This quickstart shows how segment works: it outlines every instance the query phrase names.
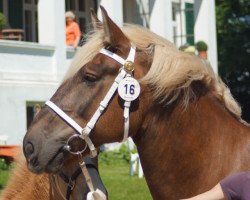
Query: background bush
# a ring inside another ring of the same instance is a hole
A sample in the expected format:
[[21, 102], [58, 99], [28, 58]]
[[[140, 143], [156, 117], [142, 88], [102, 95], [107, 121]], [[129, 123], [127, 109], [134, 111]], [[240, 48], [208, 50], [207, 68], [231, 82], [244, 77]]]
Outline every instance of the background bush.
[[113, 151], [105, 151], [100, 153], [98, 157], [99, 163], [107, 165], [111, 165], [128, 164], [130, 161], [130, 153], [128, 147], [124, 144], [122, 144], [119, 150]]

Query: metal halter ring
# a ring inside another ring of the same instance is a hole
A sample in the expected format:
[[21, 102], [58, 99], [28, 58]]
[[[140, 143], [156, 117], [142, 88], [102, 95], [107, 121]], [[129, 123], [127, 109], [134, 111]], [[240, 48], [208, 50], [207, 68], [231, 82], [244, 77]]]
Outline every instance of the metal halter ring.
[[[86, 149], [87, 148], [87, 144], [85, 140], [80, 136], [82, 135], [76, 134], [72, 135], [71, 137], [69, 137], [65, 146], [64, 149], [68, 151], [72, 154], [75, 155], [79, 155], [83, 153]], [[85, 143], [85, 144], [84, 148], [80, 151], [72, 151], [72, 146], [71, 148], [70, 142], [71, 142], [76, 139], [79, 139]]]

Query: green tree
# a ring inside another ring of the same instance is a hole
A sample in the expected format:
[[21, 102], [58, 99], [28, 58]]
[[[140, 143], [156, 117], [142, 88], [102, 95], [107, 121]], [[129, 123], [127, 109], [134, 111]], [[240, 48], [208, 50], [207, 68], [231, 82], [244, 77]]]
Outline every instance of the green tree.
[[234, 96], [238, 101], [241, 105], [243, 109], [243, 118], [250, 122], [250, 0], [216, 0], [216, 13], [217, 33], [219, 68], [219, 73], [222, 78], [227, 84], [230, 88]]
[[2, 29], [6, 24], [6, 20], [4, 15], [2, 15], [4, 14], [0, 12], [0, 29]]

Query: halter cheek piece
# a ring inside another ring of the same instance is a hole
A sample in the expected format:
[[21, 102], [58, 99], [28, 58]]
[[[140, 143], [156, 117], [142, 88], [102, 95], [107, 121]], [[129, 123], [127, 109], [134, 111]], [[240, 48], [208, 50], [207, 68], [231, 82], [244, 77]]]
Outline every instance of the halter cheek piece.
[[[74, 135], [69, 138], [65, 147], [70, 153], [77, 155], [81, 154], [86, 148], [80, 151], [72, 151], [70, 145], [69, 146], [70, 141], [76, 138], [79, 138], [85, 141], [89, 148], [91, 156], [93, 157], [97, 156], [97, 151], [94, 145], [89, 136], [91, 131], [94, 127], [104, 110], [105, 110], [116, 91], [120, 82], [127, 77], [133, 77], [132, 73], [134, 69], [134, 61], [135, 57], [136, 49], [135, 47], [131, 46], [129, 54], [126, 60], [125, 60], [116, 54], [106, 49], [101, 49], [99, 52], [115, 60], [122, 65], [118, 74], [109, 90], [104, 98], [100, 103], [98, 108], [92, 117], [84, 128], [83, 128], [75, 121], [71, 118], [56, 105], [52, 101], [47, 101], [45, 104], [49, 107], [63, 120], [76, 131], [79, 133]], [[124, 141], [128, 138], [129, 128], [129, 111], [131, 103], [131, 100], [125, 100], [124, 105], [124, 136], [122, 141]]]

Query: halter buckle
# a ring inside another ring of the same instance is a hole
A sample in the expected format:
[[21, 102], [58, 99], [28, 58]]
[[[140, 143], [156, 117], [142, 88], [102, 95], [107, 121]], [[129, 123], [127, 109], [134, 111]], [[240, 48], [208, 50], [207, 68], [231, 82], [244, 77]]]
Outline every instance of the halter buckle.
[[75, 181], [72, 181], [70, 177], [68, 184], [68, 186], [72, 192], [73, 188], [74, 190], [75, 185]]
[[124, 65], [124, 69], [129, 73], [132, 73], [134, 70], [134, 62], [130, 61], [125, 61]]

